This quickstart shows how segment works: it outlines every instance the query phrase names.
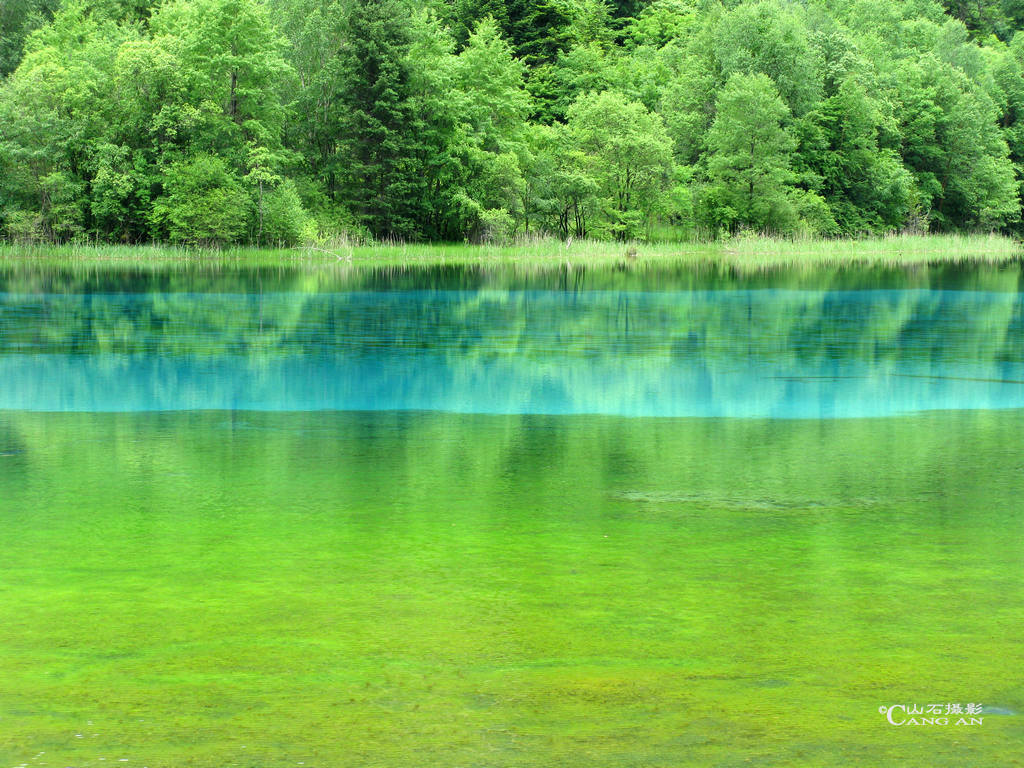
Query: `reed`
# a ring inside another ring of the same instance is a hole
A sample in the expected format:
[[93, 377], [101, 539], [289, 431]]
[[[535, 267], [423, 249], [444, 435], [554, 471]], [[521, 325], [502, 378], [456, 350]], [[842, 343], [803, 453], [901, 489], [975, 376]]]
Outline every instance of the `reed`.
[[554, 238], [533, 237], [513, 244], [459, 244], [379, 243], [360, 245], [347, 241], [285, 249], [236, 247], [215, 249], [176, 245], [16, 244], [0, 245], [0, 261], [42, 260], [51, 263], [163, 264], [176, 262], [237, 263], [265, 265], [309, 265], [344, 264], [412, 266], [418, 264], [505, 264], [547, 266], [563, 265], [574, 266], [644, 263], [716, 264], [748, 270], [779, 266], [865, 264], [907, 266], [943, 262], [999, 263], [1022, 258], [1021, 242], [998, 234], [976, 235], [897, 235], [859, 239], [800, 239], [757, 236], [732, 238], [712, 242], [652, 243], [575, 240], [569, 244]]

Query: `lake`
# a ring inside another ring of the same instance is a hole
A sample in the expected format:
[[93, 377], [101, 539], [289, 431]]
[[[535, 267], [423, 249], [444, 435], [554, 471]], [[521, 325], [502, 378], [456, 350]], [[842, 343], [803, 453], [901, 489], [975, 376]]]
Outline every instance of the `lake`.
[[1024, 751], [1024, 275], [1021, 265], [740, 271], [708, 266], [355, 268], [183, 266], [150, 268], [7, 264], [0, 271], [0, 754], [12, 766], [449, 766], [1014, 765]]

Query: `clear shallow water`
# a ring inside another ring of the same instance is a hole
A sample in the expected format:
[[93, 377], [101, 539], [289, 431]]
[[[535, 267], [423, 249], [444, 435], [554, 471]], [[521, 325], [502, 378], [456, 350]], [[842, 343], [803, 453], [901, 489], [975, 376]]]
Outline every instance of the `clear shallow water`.
[[1018, 269], [732, 275], [687, 272], [534, 274], [471, 271], [319, 274], [278, 272], [85, 273], [24, 268], [6, 273], [0, 318], [0, 759], [51, 765], [325, 765], [1014, 765], [1024, 752], [1020, 715], [987, 715], [982, 726], [888, 727], [877, 708], [889, 704], [975, 703], [1008, 713], [1024, 712], [1024, 536], [1024, 419], [1011, 381], [1022, 362]]

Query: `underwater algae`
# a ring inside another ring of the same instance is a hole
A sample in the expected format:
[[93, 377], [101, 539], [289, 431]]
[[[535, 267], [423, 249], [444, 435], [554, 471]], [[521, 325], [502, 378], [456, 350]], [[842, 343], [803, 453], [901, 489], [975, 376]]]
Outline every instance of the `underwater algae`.
[[[146, 278], [47, 271], [9, 273], [0, 313], [0, 647], [0, 758], [12, 765], [343, 766], [1016, 765], [1024, 754], [1022, 663], [1024, 420], [1014, 373], [1023, 362], [1021, 304], [1014, 270], [914, 273], [898, 279], [852, 273], [748, 279], [683, 275], [644, 286], [642, 275], [539, 276], [514, 285], [470, 272], [332, 277], [295, 274], [147, 273]], [[891, 725], [879, 708], [982, 705], [982, 724]], [[483, 380], [514, 388], [487, 413], [459, 410]], [[353, 365], [392, 373], [362, 380], [364, 403], [346, 400]], [[714, 407], [703, 417], [654, 411], [689, 402], [687, 392]], [[449, 376], [448, 394], [416, 377], [427, 369]], [[305, 365], [333, 371], [342, 383], [297, 375]], [[625, 397], [647, 386], [646, 412]], [[833, 385], [853, 369], [855, 387]], [[306, 410], [313, 395], [331, 406]]]

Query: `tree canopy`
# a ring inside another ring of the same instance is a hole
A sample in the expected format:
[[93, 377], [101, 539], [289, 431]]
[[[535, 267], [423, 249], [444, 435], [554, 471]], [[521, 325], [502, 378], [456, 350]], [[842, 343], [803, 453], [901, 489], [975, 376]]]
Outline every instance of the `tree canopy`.
[[1024, 5], [1006, 0], [975, 2], [866, 0], [315, 0], [11, 0], [0, 7], [0, 237], [12, 240], [291, 244], [339, 235], [378, 239], [482, 242], [532, 234], [625, 239], [708, 236], [748, 231], [836, 236], [908, 231], [1021, 231], [1021, 182], [1024, 177], [1024, 34]]

